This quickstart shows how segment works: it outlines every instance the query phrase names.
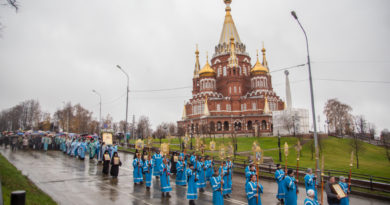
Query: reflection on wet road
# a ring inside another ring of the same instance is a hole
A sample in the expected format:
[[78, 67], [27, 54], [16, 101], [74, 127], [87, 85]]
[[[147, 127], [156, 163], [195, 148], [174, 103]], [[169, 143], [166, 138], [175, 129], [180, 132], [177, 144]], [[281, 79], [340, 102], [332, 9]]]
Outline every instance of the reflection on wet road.
[[[189, 203], [186, 199], [186, 187], [176, 186], [173, 177], [171, 181], [171, 185], [173, 189], [171, 198], [161, 198], [160, 185], [158, 180], [153, 179], [153, 187], [147, 192], [144, 185], [134, 185], [132, 177], [132, 162], [133, 156], [125, 153], [119, 153], [123, 164], [120, 169], [118, 179], [114, 179], [108, 176], [101, 175], [102, 166], [97, 164], [95, 160], [88, 160], [82, 161], [68, 156], [59, 151], [49, 151], [45, 153], [41, 151], [20, 151], [12, 152], [8, 149], [1, 147], [0, 153], [4, 156], [43, 190], [50, 195], [53, 199], [61, 204], [89, 204], [93, 205], [102, 204], [167, 204], [171, 205], [179, 204], [181, 205]], [[224, 200], [226, 205], [242, 205], [247, 204], [244, 188], [244, 177], [238, 174], [233, 180], [233, 191], [232, 198]], [[262, 199], [263, 204], [277, 204], [275, 197], [275, 193], [277, 189], [276, 183], [269, 181], [262, 181], [265, 190]], [[354, 195], [351, 199], [351, 204], [358, 205], [380, 205], [389, 203], [355, 197]], [[212, 194], [209, 184], [205, 193], [200, 193], [196, 204], [212, 204]], [[304, 196], [304, 188], [300, 187], [301, 192], [298, 200], [298, 204], [303, 204]]]

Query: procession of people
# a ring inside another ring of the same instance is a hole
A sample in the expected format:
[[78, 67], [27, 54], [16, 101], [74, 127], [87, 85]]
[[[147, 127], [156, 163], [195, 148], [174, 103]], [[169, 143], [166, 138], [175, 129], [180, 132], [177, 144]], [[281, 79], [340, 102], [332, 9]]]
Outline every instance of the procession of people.
[[[160, 152], [159, 148], [152, 153], [151, 149], [147, 149], [142, 146], [142, 150], [138, 148], [132, 161], [133, 173], [133, 182], [136, 187], [145, 183], [146, 191], [149, 191], [153, 184], [153, 176], [157, 179], [154, 181], [160, 184], [161, 196], [165, 198], [171, 197], [172, 186], [171, 181], [171, 177], [175, 174], [175, 182], [176, 186], [187, 186], [187, 192], [186, 197], [190, 204], [195, 204], [200, 194], [204, 192], [206, 187], [210, 187], [212, 191], [212, 200], [214, 205], [223, 205], [225, 199], [230, 198], [233, 191], [233, 183], [232, 178], [234, 170], [234, 165], [229, 157], [222, 160], [220, 166], [216, 165], [213, 157], [193, 152], [189, 154], [185, 152], [174, 152], [169, 159], [170, 152]], [[83, 161], [87, 156], [90, 160], [94, 159], [100, 164], [102, 164], [102, 174], [111, 176], [116, 179], [119, 174], [119, 167], [123, 165], [118, 153], [118, 145], [114, 144], [106, 144], [103, 140], [96, 136], [92, 136], [88, 135], [84, 136], [61, 134], [41, 133], [37, 135], [17, 135], [8, 139], [5, 145], [10, 144], [13, 151], [15, 148], [41, 150], [45, 152], [49, 150], [60, 150], [66, 155]], [[277, 184], [277, 193], [275, 196], [279, 204], [292, 205], [296, 205], [299, 191], [298, 186], [298, 180], [293, 169], [283, 169], [281, 165], [277, 163], [274, 177]], [[260, 182], [259, 177], [259, 167], [258, 158], [254, 161], [250, 161], [249, 165], [245, 169], [245, 191], [248, 204], [253, 205], [262, 205], [261, 198], [264, 188]], [[349, 201], [348, 196], [350, 192], [350, 186], [346, 181], [345, 177], [341, 176], [337, 184], [335, 177], [330, 177], [328, 182], [325, 186], [328, 204], [333, 205], [348, 205]], [[312, 169], [308, 168], [304, 180], [306, 197], [304, 201], [304, 205], [317, 205], [322, 203], [319, 200], [317, 187], [319, 186], [317, 176], [313, 173]], [[335, 184], [339, 185], [344, 192], [346, 197], [341, 197], [335, 193], [332, 187]]]

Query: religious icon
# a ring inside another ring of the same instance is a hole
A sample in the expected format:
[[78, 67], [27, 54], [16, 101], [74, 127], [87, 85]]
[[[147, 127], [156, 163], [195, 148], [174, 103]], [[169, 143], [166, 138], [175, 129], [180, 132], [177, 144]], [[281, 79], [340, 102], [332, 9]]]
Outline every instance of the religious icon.
[[174, 162], [178, 162], [178, 156], [174, 156]]
[[139, 138], [136, 142], [136, 149], [140, 151], [141, 150], [144, 148], [144, 141], [140, 139]]
[[225, 159], [226, 155], [225, 150], [225, 148], [223, 144], [220, 146], [219, 156], [221, 160]]
[[102, 133], [102, 137], [103, 143], [104, 141], [106, 145], [111, 145], [113, 144], [113, 140], [112, 133], [104, 132], [106, 133]]
[[108, 154], [104, 154], [104, 159], [108, 161], [111, 160], [110, 157], [110, 155]]
[[119, 165], [119, 158], [118, 157], [114, 157], [114, 165]]
[[210, 141], [210, 149], [211, 151], [215, 151], [216, 147], [216, 145], [215, 141]]
[[169, 155], [169, 144], [167, 143], [162, 143], [161, 146], [161, 152], [165, 155]]
[[336, 183], [337, 184], [332, 184], [332, 188], [333, 192], [334, 192], [341, 198], [339, 199], [344, 198], [346, 197], [346, 196], [345, 192], [343, 190], [340, 185]]
[[144, 155], [144, 159], [145, 161], [148, 160], [148, 155]]

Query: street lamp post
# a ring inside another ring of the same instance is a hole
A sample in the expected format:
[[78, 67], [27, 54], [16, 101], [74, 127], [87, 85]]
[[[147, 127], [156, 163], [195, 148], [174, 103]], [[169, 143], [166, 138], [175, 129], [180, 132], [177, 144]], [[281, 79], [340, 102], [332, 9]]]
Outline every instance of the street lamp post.
[[315, 108], [314, 100], [313, 87], [312, 77], [311, 70], [311, 66], [309, 52], [309, 48], [307, 35], [296, 14], [295, 11], [292, 11], [291, 14], [297, 21], [303, 32], [305, 36], [307, 52], [307, 60], [309, 76], [310, 89], [311, 99], [312, 114], [314, 131], [315, 152], [316, 154], [316, 168], [318, 178], [320, 176], [319, 161], [318, 139], [317, 132]]
[[101, 94], [95, 90], [93, 90], [91, 91], [98, 95], [100, 99], [100, 103], [98, 104], [100, 104], [99, 115], [99, 123], [98, 132], [99, 132], [98, 136], [100, 137], [101, 133], [101, 113], [102, 99]]
[[125, 139], [124, 142], [126, 148], [127, 146], [127, 132], [128, 116], [128, 102], [129, 86], [129, 76], [119, 65], [115, 66], [119, 69], [126, 75], [127, 79], [127, 89], [126, 96], [127, 94], [126, 101], [126, 116], [125, 118], [126, 120], [124, 128]]

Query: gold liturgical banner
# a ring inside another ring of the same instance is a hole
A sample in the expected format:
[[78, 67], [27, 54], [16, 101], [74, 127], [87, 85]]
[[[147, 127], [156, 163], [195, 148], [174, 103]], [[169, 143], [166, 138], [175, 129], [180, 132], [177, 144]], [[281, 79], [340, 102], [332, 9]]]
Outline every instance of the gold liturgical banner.
[[107, 145], [111, 145], [113, 144], [113, 140], [112, 133], [102, 133], [102, 138], [103, 142]]

